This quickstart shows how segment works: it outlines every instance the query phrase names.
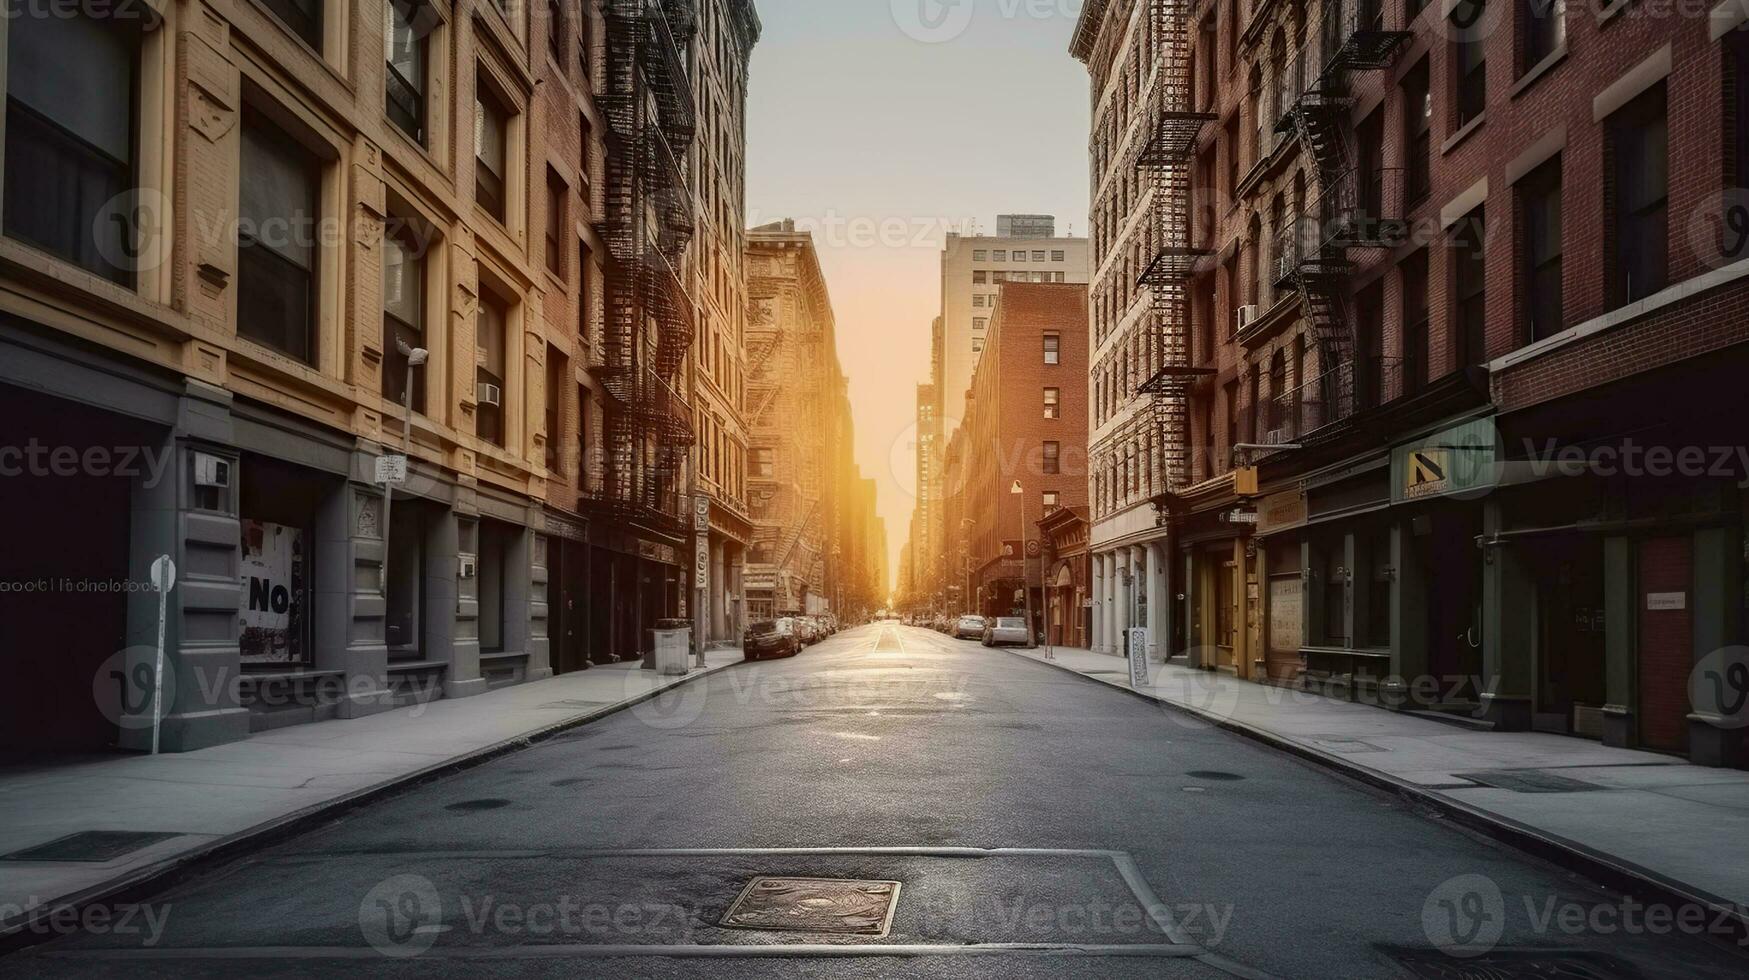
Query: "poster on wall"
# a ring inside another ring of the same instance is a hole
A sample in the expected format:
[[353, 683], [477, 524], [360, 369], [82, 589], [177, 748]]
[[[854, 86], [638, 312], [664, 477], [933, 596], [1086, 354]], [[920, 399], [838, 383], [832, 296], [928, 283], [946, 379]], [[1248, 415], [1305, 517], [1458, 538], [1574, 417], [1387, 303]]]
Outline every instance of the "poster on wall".
[[1269, 582], [1269, 650], [1274, 653], [1298, 655], [1303, 641], [1303, 586], [1300, 577], [1296, 574], [1292, 576], [1277, 576]]
[[240, 646], [241, 662], [288, 664], [305, 662], [306, 656], [303, 639], [304, 619], [304, 570], [303, 530], [271, 523], [247, 520], [242, 522], [243, 553], [240, 576], [242, 588], [240, 606], [242, 628]]

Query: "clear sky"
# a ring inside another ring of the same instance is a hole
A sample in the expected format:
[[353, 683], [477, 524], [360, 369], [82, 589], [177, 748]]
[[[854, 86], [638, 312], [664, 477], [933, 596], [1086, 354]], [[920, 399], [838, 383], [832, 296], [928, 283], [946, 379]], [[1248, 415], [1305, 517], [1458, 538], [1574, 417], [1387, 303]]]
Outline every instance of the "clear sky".
[[750, 226], [790, 217], [815, 234], [837, 317], [839, 355], [848, 377], [857, 433], [856, 457], [866, 476], [876, 478], [894, 577], [915, 501], [911, 455], [915, 385], [928, 380], [931, 322], [939, 312], [939, 253], [948, 229], [994, 233], [997, 213], [1055, 213], [1059, 234], [1086, 235], [1088, 202], [1088, 81], [1084, 67], [1067, 53], [1081, 0], [756, 0], [764, 31], [751, 66], [747, 171]]

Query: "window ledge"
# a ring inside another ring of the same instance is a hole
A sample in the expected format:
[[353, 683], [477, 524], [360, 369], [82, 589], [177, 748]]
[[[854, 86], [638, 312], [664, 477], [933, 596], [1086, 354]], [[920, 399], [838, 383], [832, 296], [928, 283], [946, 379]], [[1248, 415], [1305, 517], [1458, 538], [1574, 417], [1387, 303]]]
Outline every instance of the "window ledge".
[[1585, 338], [1631, 322], [1706, 291], [1749, 277], [1749, 259], [1744, 259], [1672, 285], [1657, 293], [1523, 347], [1487, 364], [1490, 374], [1496, 374], [1551, 353]]
[[1440, 152], [1442, 156], [1450, 153], [1483, 125], [1486, 120], [1485, 112], [1480, 114], [1461, 127], [1442, 143]]
[[1566, 58], [1568, 51], [1567, 44], [1564, 42], [1537, 64], [1526, 71], [1513, 85], [1509, 94], [1509, 99], [1515, 99], [1537, 81], [1549, 72]]

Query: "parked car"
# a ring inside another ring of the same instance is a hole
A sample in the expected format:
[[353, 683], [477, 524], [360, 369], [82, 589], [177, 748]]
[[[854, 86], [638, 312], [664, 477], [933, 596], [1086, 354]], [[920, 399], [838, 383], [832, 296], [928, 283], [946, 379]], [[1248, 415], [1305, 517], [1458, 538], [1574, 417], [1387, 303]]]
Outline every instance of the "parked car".
[[1029, 639], [1025, 620], [1021, 617], [999, 617], [989, 621], [983, 636], [983, 646], [990, 647], [1005, 645], [1028, 645]]
[[799, 654], [802, 645], [793, 619], [785, 618], [774, 620], [764, 620], [751, 623], [744, 632], [743, 649], [745, 660], [758, 660], [774, 657], [791, 657]]
[[961, 616], [956, 620], [952, 635], [958, 639], [980, 639], [984, 636], [987, 624], [982, 615], [966, 614]]
[[793, 618], [800, 643], [804, 646], [811, 645], [819, 641], [820, 637], [818, 627], [810, 617], [800, 616]]

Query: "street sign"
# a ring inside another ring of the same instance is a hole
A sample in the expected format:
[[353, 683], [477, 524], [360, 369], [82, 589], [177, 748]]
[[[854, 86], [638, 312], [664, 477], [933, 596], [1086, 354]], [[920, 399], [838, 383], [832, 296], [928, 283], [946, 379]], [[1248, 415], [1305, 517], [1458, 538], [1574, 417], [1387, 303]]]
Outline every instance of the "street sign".
[[1149, 686], [1149, 672], [1147, 652], [1149, 630], [1145, 627], [1135, 627], [1127, 630], [1128, 643], [1127, 650], [1132, 688], [1140, 689]]
[[152, 730], [151, 753], [155, 755], [159, 753], [163, 700], [162, 692], [166, 650], [166, 635], [169, 592], [174, 587], [176, 576], [176, 566], [170, 555], [163, 555], [153, 561], [150, 570], [150, 577], [159, 599], [158, 607], [157, 637], [152, 704]]
[[701, 533], [708, 532], [710, 525], [710, 497], [705, 494], [696, 494], [694, 502], [694, 530]]
[[408, 468], [408, 458], [404, 455], [388, 455], [376, 457], [375, 465], [376, 482], [383, 484], [397, 485], [406, 483]]
[[700, 590], [708, 588], [710, 560], [710, 549], [708, 539], [701, 537], [696, 540], [694, 576], [694, 587]]

